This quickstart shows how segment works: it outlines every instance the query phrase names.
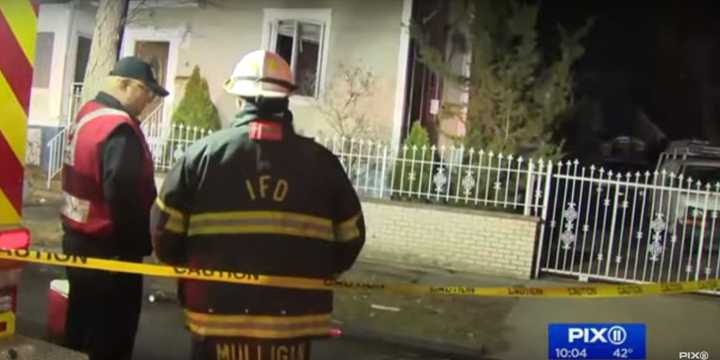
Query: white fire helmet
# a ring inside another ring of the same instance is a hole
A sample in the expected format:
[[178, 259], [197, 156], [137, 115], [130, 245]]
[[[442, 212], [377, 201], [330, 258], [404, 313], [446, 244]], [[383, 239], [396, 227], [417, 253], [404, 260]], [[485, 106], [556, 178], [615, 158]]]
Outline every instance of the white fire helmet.
[[231, 77], [225, 83], [224, 88], [230, 94], [243, 97], [256, 97], [277, 98], [288, 97], [292, 91], [296, 89], [290, 67], [284, 59], [275, 53], [263, 50], [256, 50], [246, 55], [239, 61], [235, 67]]

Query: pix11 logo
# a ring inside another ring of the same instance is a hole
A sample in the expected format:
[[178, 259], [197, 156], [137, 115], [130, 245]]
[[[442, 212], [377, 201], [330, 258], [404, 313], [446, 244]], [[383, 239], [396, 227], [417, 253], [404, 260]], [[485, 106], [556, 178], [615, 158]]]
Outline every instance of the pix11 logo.
[[699, 351], [695, 352], [679, 352], [678, 357], [678, 359], [683, 360], [681, 359], [686, 359], [693, 360], [691, 359], [702, 360], [709, 360], [710, 356], [709, 352], [705, 351]]
[[582, 323], [560, 323], [548, 325], [548, 359], [645, 359], [646, 349], [646, 329], [644, 324]]

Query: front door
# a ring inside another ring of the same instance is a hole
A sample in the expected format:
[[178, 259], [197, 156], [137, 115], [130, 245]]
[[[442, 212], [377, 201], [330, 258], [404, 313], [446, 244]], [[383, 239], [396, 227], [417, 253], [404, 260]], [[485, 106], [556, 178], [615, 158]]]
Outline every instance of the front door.
[[[167, 77], [169, 50], [170, 43], [166, 41], [137, 41], [135, 47], [135, 55], [150, 64], [155, 73], [158, 83], [164, 86], [167, 86]], [[142, 118], [148, 116], [160, 106], [162, 105], [162, 98], [156, 98], [154, 102], [139, 116]], [[157, 112], [159, 119], [147, 119], [150, 120], [156, 120], [162, 123], [162, 109]]]

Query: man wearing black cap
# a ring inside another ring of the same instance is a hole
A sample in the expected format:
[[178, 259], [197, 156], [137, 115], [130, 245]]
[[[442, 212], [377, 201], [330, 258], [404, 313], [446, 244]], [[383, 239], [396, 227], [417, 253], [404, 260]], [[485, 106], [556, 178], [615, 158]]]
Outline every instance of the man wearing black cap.
[[[136, 57], [127, 57], [119, 60], [95, 99], [83, 105], [69, 128], [63, 168], [63, 188], [65, 203], [60, 212], [64, 230], [63, 249], [66, 254], [139, 262], [152, 252], [149, 230], [149, 212], [156, 195], [152, 156], [140, 127], [139, 114], [158, 96], [164, 97], [169, 93], [158, 84], [150, 66]], [[142, 302], [142, 277], [137, 275], [67, 268], [70, 289], [65, 335], [65, 346], [88, 353], [90, 360], [131, 359]]]

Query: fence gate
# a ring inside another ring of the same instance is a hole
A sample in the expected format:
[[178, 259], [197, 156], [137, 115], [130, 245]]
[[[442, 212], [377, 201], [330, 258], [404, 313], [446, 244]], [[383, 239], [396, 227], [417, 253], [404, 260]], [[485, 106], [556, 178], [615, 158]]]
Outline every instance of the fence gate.
[[720, 279], [720, 227], [718, 216], [720, 208], [720, 183], [704, 184], [692, 178], [665, 172], [617, 173], [600, 168], [581, 166], [576, 162], [554, 163], [550, 181], [550, 191], [543, 194], [546, 205], [542, 213], [542, 224], [535, 272], [575, 276], [582, 280], [595, 279], [636, 283]]

